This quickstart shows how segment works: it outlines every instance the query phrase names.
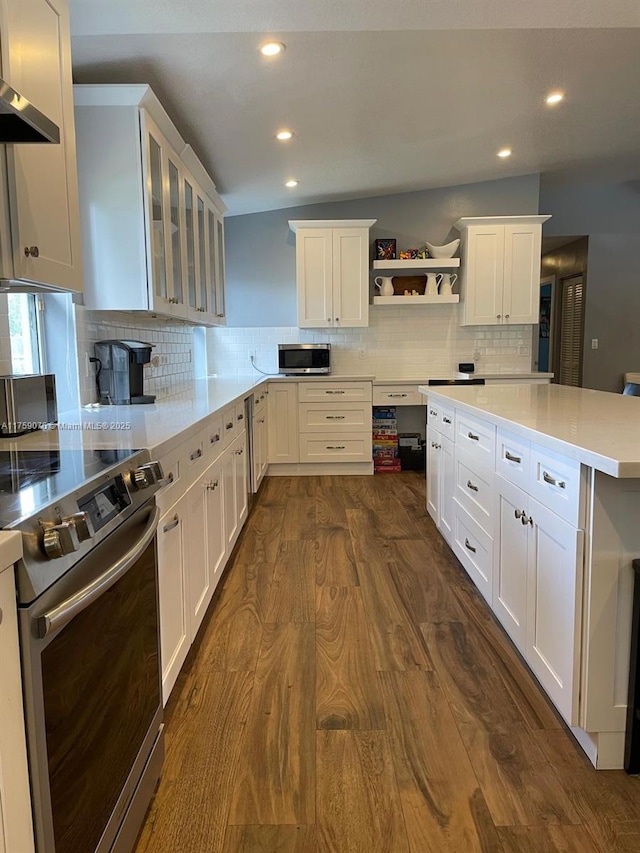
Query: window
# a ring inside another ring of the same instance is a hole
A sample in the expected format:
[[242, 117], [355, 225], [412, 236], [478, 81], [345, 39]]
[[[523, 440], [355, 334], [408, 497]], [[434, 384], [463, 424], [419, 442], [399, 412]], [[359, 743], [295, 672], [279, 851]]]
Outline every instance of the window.
[[8, 298], [8, 309], [11, 350], [12, 370], [13, 374], [29, 374], [42, 372], [43, 367], [41, 353], [39, 321], [39, 297], [32, 293], [9, 293]]

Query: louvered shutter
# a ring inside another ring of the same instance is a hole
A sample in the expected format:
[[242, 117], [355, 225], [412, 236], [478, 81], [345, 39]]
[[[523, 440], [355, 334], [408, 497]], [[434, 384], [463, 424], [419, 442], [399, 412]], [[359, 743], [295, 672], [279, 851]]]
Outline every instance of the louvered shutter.
[[560, 384], [574, 386], [579, 386], [580, 382], [581, 359], [582, 353], [583, 299], [583, 276], [573, 276], [562, 281], [562, 306], [560, 352]]

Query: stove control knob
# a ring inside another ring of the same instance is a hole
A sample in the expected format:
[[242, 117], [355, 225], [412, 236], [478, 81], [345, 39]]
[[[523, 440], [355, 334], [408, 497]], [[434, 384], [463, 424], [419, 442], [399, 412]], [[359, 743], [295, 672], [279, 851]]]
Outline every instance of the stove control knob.
[[79, 539], [75, 524], [68, 521], [64, 521], [59, 524], [47, 528], [44, 533], [43, 545], [46, 555], [51, 559], [62, 557], [77, 550], [79, 546]]
[[92, 538], [95, 534], [92, 522], [88, 514], [82, 511], [65, 517], [61, 521], [71, 523], [75, 528], [79, 541], [82, 542]]
[[163, 473], [162, 468], [159, 462], [154, 461], [143, 465], [131, 472], [131, 482], [136, 490], [143, 489], [160, 482], [163, 478]]

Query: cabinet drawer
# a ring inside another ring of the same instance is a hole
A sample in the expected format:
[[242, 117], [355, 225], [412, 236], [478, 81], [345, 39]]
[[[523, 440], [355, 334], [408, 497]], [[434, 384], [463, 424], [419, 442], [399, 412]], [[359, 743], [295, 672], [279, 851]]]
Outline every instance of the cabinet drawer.
[[497, 431], [496, 454], [496, 471], [509, 481], [526, 491], [530, 490], [528, 484], [530, 468], [530, 454], [531, 446], [529, 441], [513, 435], [499, 427]]
[[350, 402], [354, 401], [371, 402], [372, 396], [372, 382], [345, 382], [321, 380], [306, 382], [300, 382], [298, 388], [298, 398], [300, 403], [307, 402], [316, 402], [322, 400], [330, 400], [334, 402]]
[[318, 403], [300, 403], [299, 408], [299, 429], [300, 433], [313, 432], [364, 432], [370, 429], [372, 412], [370, 403], [343, 404], [334, 406]]
[[253, 397], [253, 410], [254, 414], [261, 413], [266, 406], [267, 398], [267, 390], [265, 386], [255, 391]]
[[466, 511], [489, 535], [493, 535], [493, 501], [494, 473], [490, 469], [474, 464], [474, 457], [461, 449], [455, 448], [455, 479], [454, 494], [457, 501], [463, 506]]
[[372, 446], [371, 433], [368, 429], [366, 432], [356, 433], [303, 433], [299, 435], [300, 462], [370, 462], [372, 458]]
[[206, 428], [198, 432], [193, 438], [183, 443], [183, 469], [189, 484], [193, 483], [200, 475], [208, 461], [205, 454], [205, 449], [208, 438]]
[[464, 449], [469, 453], [481, 464], [493, 470], [495, 463], [495, 450], [496, 428], [491, 424], [457, 410], [455, 418], [456, 432], [455, 440], [456, 445]]
[[454, 498], [453, 505], [453, 550], [472, 580], [483, 596], [491, 606], [492, 598], [492, 576], [493, 540], [469, 515], [461, 505]]
[[208, 462], [214, 461], [223, 449], [223, 418], [222, 413], [209, 417], [205, 431], [205, 451]]
[[407, 406], [424, 405], [426, 399], [418, 390], [418, 385], [377, 385], [373, 387], [373, 404], [385, 406]]
[[181, 480], [181, 472], [183, 465], [183, 458], [184, 450], [182, 445], [171, 451], [160, 459], [164, 477], [169, 483], [156, 494], [156, 502], [162, 514], [164, 512], [176, 502], [186, 489], [186, 485]]
[[224, 408], [222, 412], [222, 425], [223, 449], [226, 449], [240, 432], [236, 420], [236, 415], [235, 406], [231, 405]]
[[441, 407], [439, 403], [427, 398], [427, 426], [440, 430]]
[[575, 527], [581, 527], [580, 518], [580, 475], [581, 467], [579, 462], [569, 459], [532, 444], [528, 492], [542, 504]]

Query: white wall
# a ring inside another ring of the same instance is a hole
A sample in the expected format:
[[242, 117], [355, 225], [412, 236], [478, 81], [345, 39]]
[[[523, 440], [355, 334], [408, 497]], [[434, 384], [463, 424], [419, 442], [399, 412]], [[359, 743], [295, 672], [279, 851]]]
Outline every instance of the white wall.
[[9, 329], [8, 306], [6, 294], [0, 294], [0, 374], [5, 375], [12, 373], [11, 356], [11, 349]]
[[430, 376], [448, 376], [455, 372], [460, 361], [476, 360], [478, 371], [500, 372], [527, 371], [531, 369], [531, 326], [489, 327], [460, 327], [459, 322], [460, 305], [431, 305], [427, 306], [370, 306], [370, 326], [366, 328], [330, 330], [302, 330], [292, 326], [229, 328], [210, 329], [207, 333], [207, 353], [210, 372], [229, 377], [254, 375], [248, 356], [255, 352], [257, 367], [268, 373], [277, 373], [277, 343], [330, 342], [332, 346], [332, 363], [335, 372], [362, 375], [373, 374], [378, 378], [418, 378]]

